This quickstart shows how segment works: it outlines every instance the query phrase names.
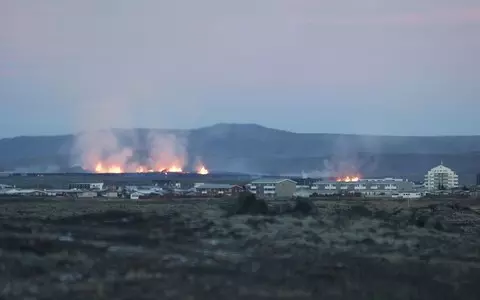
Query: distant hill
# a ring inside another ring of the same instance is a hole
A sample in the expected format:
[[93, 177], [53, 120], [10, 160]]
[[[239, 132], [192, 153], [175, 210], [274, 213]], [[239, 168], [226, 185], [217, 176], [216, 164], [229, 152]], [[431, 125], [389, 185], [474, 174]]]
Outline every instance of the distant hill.
[[[128, 130], [118, 129], [112, 130], [120, 145], [134, 148], [141, 156], [145, 148], [145, 144], [148, 134], [154, 132], [160, 134], [169, 133], [185, 137], [189, 161], [194, 161], [198, 156], [211, 169], [220, 171], [243, 172], [269, 174], [300, 174], [302, 171], [320, 176], [335, 176], [341, 173], [357, 172], [365, 176], [407, 176], [413, 179], [421, 179], [427, 170], [443, 161], [447, 165], [458, 172], [463, 182], [470, 183], [474, 181], [475, 174], [480, 172], [480, 136], [457, 136], [407, 137], [317, 133], [313, 134], [297, 133], [263, 127], [255, 124], [218, 124], [209, 127], [187, 130], [134, 129]], [[78, 170], [73, 164], [72, 156], [76, 135], [53, 136], [17, 137], [0, 140], [0, 169], [6, 170], [21, 169], [34, 171], [47, 170]]]

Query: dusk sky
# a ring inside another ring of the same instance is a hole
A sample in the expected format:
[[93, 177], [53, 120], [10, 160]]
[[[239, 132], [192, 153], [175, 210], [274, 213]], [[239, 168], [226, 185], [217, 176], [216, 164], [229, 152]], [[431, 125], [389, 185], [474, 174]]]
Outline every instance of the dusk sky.
[[115, 127], [192, 128], [220, 123], [256, 123], [270, 127], [301, 132], [351, 133], [410, 135], [480, 134], [480, 0], [330, 0], [204, 0], [200, 1], [126, 0], [92, 0], [64, 1], [0, 0], [0, 137], [26, 135], [71, 133], [86, 129]]

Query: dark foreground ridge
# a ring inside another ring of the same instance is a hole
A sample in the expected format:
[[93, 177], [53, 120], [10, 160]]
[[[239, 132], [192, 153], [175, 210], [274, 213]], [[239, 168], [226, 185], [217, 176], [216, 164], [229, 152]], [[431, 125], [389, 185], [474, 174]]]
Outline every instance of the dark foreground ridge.
[[480, 217], [473, 204], [438, 203], [418, 203], [409, 209], [404, 202], [356, 202], [310, 201], [284, 204], [268, 203], [266, 212], [264, 205], [249, 206], [256, 211], [241, 210], [242, 204], [221, 200], [190, 200], [190, 202], [100, 202], [0, 201], [0, 299], [291, 299], [392, 299], [478, 299], [480, 271]]

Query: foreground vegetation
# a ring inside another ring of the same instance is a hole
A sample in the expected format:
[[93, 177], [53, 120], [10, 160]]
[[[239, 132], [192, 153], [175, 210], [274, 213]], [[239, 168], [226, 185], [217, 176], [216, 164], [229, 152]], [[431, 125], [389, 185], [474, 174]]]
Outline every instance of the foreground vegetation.
[[332, 201], [262, 202], [243, 194], [238, 201], [217, 199], [203, 200], [142, 202], [126, 201], [0, 201], [0, 299], [270, 299], [477, 299], [480, 292], [480, 218], [475, 202], [413, 202], [410, 208], [401, 201]]

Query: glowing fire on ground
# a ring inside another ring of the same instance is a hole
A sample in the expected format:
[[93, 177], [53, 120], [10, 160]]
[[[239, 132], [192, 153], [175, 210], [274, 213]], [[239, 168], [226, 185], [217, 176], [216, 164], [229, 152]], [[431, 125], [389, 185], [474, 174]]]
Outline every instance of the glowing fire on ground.
[[172, 166], [166, 170], [167, 172], [182, 173], [183, 171], [183, 169], [179, 167], [174, 165], [175, 166]]
[[113, 165], [106, 167], [104, 167], [102, 163], [98, 163], [95, 168], [95, 172], [98, 173], [111, 173], [115, 174], [124, 173], [124, 171], [121, 167], [117, 165]]
[[[125, 168], [115, 164], [110, 165], [100, 162], [95, 165], [95, 173], [114, 174], [119, 174], [128, 172], [143, 173], [161, 172], [164, 173], [184, 173], [183, 168], [179, 166], [174, 164], [169, 167], [158, 167], [154, 169], [144, 166], [140, 166], [133, 168], [130, 172], [130, 168]], [[198, 168], [196, 173], [203, 175], [209, 174], [208, 169], [203, 165]]]
[[205, 175], [209, 174], [209, 171], [204, 167], [206, 166], [201, 166], [197, 171], [198, 174]]
[[141, 167], [137, 167], [135, 171], [137, 173], [151, 173], [156, 171], [154, 169], [150, 169], [146, 167], [140, 166]]
[[337, 178], [337, 182], [358, 182], [360, 180], [359, 176], [348, 176], [341, 178]]

